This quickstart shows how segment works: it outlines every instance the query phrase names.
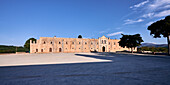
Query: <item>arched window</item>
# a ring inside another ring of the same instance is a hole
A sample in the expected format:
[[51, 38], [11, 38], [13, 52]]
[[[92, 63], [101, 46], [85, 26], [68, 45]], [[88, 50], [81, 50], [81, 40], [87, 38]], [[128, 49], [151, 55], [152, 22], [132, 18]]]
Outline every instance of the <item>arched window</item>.
[[67, 41], [66, 44], [68, 44]]
[[106, 40], [104, 40], [104, 44], [106, 44]]
[[50, 43], [53, 44], [53, 42]]
[[81, 44], [80, 41], [79, 44]]
[[61, 42], [58, 43], [61, 44]]
[[74, 42], [71, 43], [74, 44]]
[[102, 39], [102, 43], [103, 45], [103, 41]]
[[43, 44], [46, 44], [45, 40]]
[[92, 41], [91, 44], [92, 45], [93, 45]]
[[87, 44], [87, 42], [84, 43]]

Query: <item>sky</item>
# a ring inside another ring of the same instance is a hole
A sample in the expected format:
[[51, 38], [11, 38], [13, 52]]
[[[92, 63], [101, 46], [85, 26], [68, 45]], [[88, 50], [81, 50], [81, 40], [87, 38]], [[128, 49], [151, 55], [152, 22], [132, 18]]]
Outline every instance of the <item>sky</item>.
[[26, 40], [33, 37], [34, 38], [39, 39], [39, 37], [53, 37], [76, 38], [81, 35], [85, 38], [97, 38], [103, 36], [109, 37], [112, 39], [119, 39], [123, 36], [121, 34], [133, 35], [139, 33], [142, 37], [145, 43], [150, 43], [165, 44], [167, 43], [166, 38], [154, 38], [150, 35], [150, 31], [146, 29], [152, 23], [165, 18], [166, 16], [170, 15], [170, 0], [0, 0], [0, 45], [10, 45], [23, 46]]

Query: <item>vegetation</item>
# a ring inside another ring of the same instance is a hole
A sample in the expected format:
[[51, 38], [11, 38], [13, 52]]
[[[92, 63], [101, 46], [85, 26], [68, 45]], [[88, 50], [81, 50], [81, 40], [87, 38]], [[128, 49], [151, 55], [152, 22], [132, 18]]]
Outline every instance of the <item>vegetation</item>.
[[33, 43], [34, 40], [36, 43], [36, 39], [34, 38], [30, 38], [25, 42], [24, 47], [25, 48], [30, 50], [30, 41], [31, 39]]
[[138, 48], [139, 53], [140, 52], [145, 51], [158, 52], [167, 53], [168, 52], [168, 48], [164, 47], [142, 47]]
[[78, 38], [82, 38], [82, 35], [79, 35]]
[[16, 51], [19, 52], [28, 52], [30, 50], [23, 47], [19, 46], [21, 47], [11, 46], [0, 45], [0, 53], [15, 53]]
[[133, 53], [133, 48], [134, 48], [141, 45], [141, 42], [143, 42], [142, 37], [140, 37], [140, 34], [130, 35], [126, 35], [122, 34], [123, 36], [124, 37], [120, 38], [119, 44], [122, 48], [123, 47], [131, 48], [131, 52]]
[[161, 20], [160, 20], [154, 23], [149, 26], [148, 27], [147, 29], [151, 31], [150, 34], [151, 36], [152, 34], [154, 38], [161, 38], [161, 35], [164, 35], [162, 36], [167, 38], [168, 46], [168, 55], [170, 55], [170, 16], [169, 16], [165, 17], [165, 19]]

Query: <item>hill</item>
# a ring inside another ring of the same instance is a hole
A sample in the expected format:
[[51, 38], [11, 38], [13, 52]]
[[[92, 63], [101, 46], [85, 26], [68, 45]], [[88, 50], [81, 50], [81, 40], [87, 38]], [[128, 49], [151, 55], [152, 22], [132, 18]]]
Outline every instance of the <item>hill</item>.
[[161, 44], [149, 43], [142, 43], [141, 47], [168, 47], [168, 45], [166, 44]]

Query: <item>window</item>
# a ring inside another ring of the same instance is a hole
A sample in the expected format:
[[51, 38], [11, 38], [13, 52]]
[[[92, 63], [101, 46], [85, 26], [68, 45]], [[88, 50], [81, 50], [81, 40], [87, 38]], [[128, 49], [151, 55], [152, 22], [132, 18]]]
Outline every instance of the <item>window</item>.
[[79, 44], [81, 44], [80, 41]]
[[51, 44], [53, 44], [52, 41]]
[[92, 41], [91, 44], [92, 45], [93, 45]]
[[92, 48], [91, 47], [91, 49], [92, 49]]
[[86, 49], [86, 48], [85, 47], [85, 49]]
[[80, 49], [80, 48], [79, 47], [79, 49]]
[[110, 41], [109, 44], [110, 46]]
[[67, 41], [66, 44], [68, 44]]
[[102, 39], [102, 43], [103, 45], [103, 41]]
[[61, 42], [58, 43], [61, 44]]
[[71, 43], [74, 44], [74, 42]]
[[74, 49], [73, 47], [72, 49]]
[[45, 44], [46, 44], [45, 40], [44, 43]]
[[104, 44], [106, 44], [106, 40], [104, 40]]
[[67, 51], [67, 48], [66, 49]]
[[116, 44], [114, 41], [114, 46]]
[[98, 46], [98, 41], [97, 44]]
[[87, 42], [84, 43], [87, 44]]

